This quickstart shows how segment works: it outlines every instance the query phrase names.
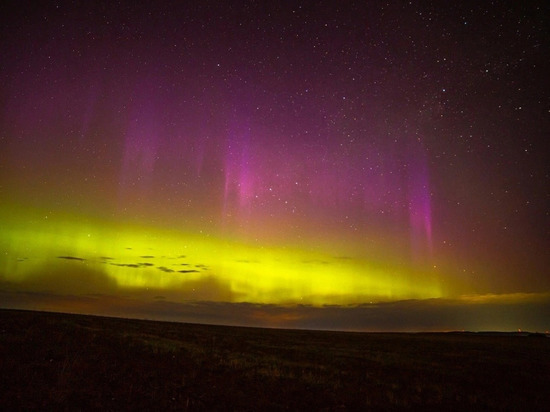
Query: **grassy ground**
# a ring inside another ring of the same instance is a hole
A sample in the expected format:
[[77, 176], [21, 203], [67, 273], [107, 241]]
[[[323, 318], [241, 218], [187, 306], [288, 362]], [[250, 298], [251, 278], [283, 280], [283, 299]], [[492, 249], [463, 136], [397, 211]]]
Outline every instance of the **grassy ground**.
[[351, 410], [377, 409], [468, 410], [476, 409], [511, 410], [548, 410], [550, 401], [550, 338], [507, 336], [488, 336], [477, 334], [378, 334], [274, 330], [183, 324], [8, 310], [0, 310], [0, 409], [5, 410]]

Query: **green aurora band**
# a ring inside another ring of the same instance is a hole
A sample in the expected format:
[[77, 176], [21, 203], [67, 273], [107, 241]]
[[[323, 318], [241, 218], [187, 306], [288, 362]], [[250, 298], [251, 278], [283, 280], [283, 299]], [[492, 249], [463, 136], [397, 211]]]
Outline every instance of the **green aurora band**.
[[[270, 304], [346, 305], [372, 301], [437, 298], [444, 296], [441, 287], [434, 274], [417, 273], [411, 277], [411, 269], [387, 262], [371, 262], [364, 258], [331, 255], [326, 252], [279, 246], [253, 245], [206, 236], [135, 225], [94, 221], [84, 217], [72, 216], [54, 217], [34, 212], [16, 212], [13, 208], [2, 213], [5, 226], [0, 235], [0, 244], [4, 252], [0, 260], [0, 270], [4, 280], [16, 285], [32, 282], [32, 276], [40, 276], [49, 270], [64, 271], [70, 280], [71, 271], [79, 271], [84, 267], [92, 273], [103, 272], [117, 288], [142, 296], [162, 293], [176, 300], [194, 299], [191, 291], [206, 279], [221, 285], [227, 294], [195, 290], [197, 301], [208, 295], [208, 300]], [[75, 284], [75, 290], [65, 289], [66, 293], [90, 292]]]

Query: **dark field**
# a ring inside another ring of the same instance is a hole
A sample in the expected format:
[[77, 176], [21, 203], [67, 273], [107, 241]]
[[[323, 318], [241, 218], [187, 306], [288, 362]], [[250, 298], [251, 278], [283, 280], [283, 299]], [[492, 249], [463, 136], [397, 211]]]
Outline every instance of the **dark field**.
[[550, 406], [550, 339], [541, 337], [471, 334], [378, 334], [277, 330], [170, 323], [10, 310], [0, 310], [0, 410], [340, 410], [395, 409], [470, 410], [474, 409], [547, 410]]

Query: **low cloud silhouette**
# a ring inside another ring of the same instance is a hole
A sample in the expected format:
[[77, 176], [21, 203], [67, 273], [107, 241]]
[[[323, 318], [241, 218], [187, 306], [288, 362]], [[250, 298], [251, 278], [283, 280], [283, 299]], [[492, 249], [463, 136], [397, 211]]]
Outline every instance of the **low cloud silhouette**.
[[109, 263], [113, 266], [123, 267], [134, 268], [138, 268], [141, 266], [137, 264], [133, 264], [117, 263]]
[[305, 305], [289, 306], [243, 303], [217, 302], [209, 300], [216, 296], [231, 297], [231, 293], [223, 286], [212, 280], [190, 284], [177, 301], [167, 295], [152, 295], [146, 299], [101, 294], [81, 296], [32, 291], [9, 291], [0, 288], [0, 307], [12, 308], [65, 311], [124, 317], [225, 325], [357, 331], [390, 332], [404, 331], [408, 332], [464, 330], [478, 331], [489, 330], [514, 331], [519, 328], [531, 331], [547, 331], [550, 317], [550, 302], [549, 298], [510, 303], [499, 303], [469, 304], [458, 301], [445, 301], [436, 299], [431, 301], [405, 301], [372, 305], [315, 307]]
[[71, 260], [78, 261], [85, 261], [86, 259], [78, 257], [70, 256], [58, 256], [59, 259]]
[[[515, 330], [544, 331], [550, 329], [550, 293], [527, 293], [474, 295], [451, 299], [405, 300], [400, 301], [353, 305], [330, 305], [322, 306], [261, 304], [238, 302], [243, 298], [232, 291], [230, 284], [222, 282], [212, 276], [203, 276], [199, 279], [189, 279], [185, 276], [174, 276], [174, 284], [168, 288], [122, 287], [98, 265], [94, 266], [80, 260], [63, 258], [66, 262], [51, 263], [28, 273], [18, 282], [0, 272], [0, 307], [71, 312], [174, 321], [249, 326], [362, 331], [398, 331], [487, 330]], [[200, 268], [178, 271], [178, 273], [201, 272]], [[168, 268], [159, 267], [163, 271], [174, 271]]]

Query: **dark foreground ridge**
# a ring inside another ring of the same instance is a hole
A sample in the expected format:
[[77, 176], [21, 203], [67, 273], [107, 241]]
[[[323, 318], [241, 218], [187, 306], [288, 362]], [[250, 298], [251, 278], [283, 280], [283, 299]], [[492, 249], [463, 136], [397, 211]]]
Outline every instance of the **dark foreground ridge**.
[[369, 409], [474, 410], [546, 410], [550, 402], [550, 339], [526, 339], [508, 334], [445, 333], [439, 334], [406, 334], [356, 333], [261, 329], [174, 323], [0, 309], [0, 404], [3, 410], [359, 410]]

